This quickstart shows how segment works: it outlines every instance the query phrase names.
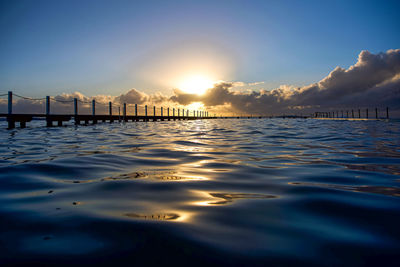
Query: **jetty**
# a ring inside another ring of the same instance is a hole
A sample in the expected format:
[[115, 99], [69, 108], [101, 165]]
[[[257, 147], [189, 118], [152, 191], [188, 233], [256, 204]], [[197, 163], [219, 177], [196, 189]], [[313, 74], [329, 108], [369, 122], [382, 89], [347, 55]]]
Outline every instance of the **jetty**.
[[[86, 101], [75, 98], [68, 100], [63, 100], [48, 96], [44, 98], [30, 98], [14, 94], [10, 90], [7, 94], [3, 94], [8, 96], [8, 113], [0, 113], [0, 117], [6, 117], [8, 124], [8, 129], [12, 129], [16, 127], [17, 122], [21, 128], [25, 128], [27, 123], [35, 119], [41, 119], [46, 121], [46, 127], [59, 126], [63, 126], [63, 122], [68, 122], [73, 120], [75, 125], [86, 124], [96, 124], [99, 122], [116, 122], [142, 121], [187, 120], [210, 119], [221, 118], [214, 115], [210, 116], [208, 111], [200, 110], [193, 110], [177, 108], [163, 107], [148, 107], [147, 105], [141, 106], [131, 103], [133, 114], [129, 115], [127, 103], [117, 103], [117, 107], [112, 101], [108, 102], [108, 114], [96, 114], [96, 105], [104, 105], [104, 103], [99, 103], [94, 99], [91, 101]], [[13, 114], [13, 96], [32, 101], [43, 101], [45, 104], [45, 113], [41, 114]], [[69, 103], [73, 104], [73, 114], [51, 114], [51, 100], [65, 104]], [[91, 114], [79, 114], [79, 102], [86, 105], [90, 104], [91, 108]], [[113, 103], [115, 108], [118, 108], [118, 114], [113, 114]], [[122, 115], [121, 113], [122, 106]]]
[[[0, 118], [6, 118], [8, 125], [8, 129], [14, 129], [18, 123], [21, 128], [25, 128], [28, 122], [35, 120], [41, 120], [45, 121], [47, 127], [62, 126], [64, 122], [72, 122], [76, 125], [83, 125], [96, 124], [99, 122], [122, 122], [155, 121], [219, 119], [260, 119], [264, 118], [305, 119], [309, 118], [316, 119], [353, 120], [389, 119], [389, 109], [387, 106], [385, 117], [378, 116], [378, 107], [371, 114], [368, 108], [364, 110], [358, 109], [327, 111], [321, 111], [315, 112], [309, 115], [280, 115], [276, 116], [266, 115], [248, 115], [217, 116], [216, 114], [210, 115], [208, 111], [202, 110], [192, 110], [180, 108], [160, 107], [134, 104], [106, 102], [93, 99], [90, 101], [83, 99], [74, 98], [64, 99], [61, 97], [55, 97], [47, 96], [43, 98], [34, 98], [22, 96], [9, 91], [8, 93], [0, 94], [0, 97], [4, 96], [8, 96], [8, 113], [0, 113]], [[13, 96], [25, 100], [38, 102], [44, 111], [43, 113], [13, 113]], [[70, 113], [63, 114], [51, 113], [51, 102], [60, 102]], [[86, 112], [79, 113], [80, 108], [84, 109]], [[113, 113], [115, 109], [119, 110], [117, 114]], [[95, 108], [100, 105], [101, 110]]]

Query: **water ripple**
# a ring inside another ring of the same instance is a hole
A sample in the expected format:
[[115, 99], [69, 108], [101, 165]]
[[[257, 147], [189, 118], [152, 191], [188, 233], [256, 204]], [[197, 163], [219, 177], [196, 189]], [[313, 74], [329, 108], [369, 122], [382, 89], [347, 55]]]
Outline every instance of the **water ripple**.
[[157, 264], [166, 259], [183, 264], [268, 265], [336, 265], [345, 264], [359, 266], [383, 264], [387, 266], [396, 265], [400, 249], [400, 138], [400, 121], [349, 121], [274, 119], [229, 119], [221, 120], [174, 121], [154, 123], [138, 122], [45, 128], [42, 121], [32, 121], [26, 129], [4, 130], [5, 122], [0, 127], [0, 217], [0, 258], [13, 265], [26, 264], [37, 259], [49, 264], [59, 264], [61, 259], [71, 258], [68, 263], [85, 262], [120, 265], [127, 262], [141, 264]]

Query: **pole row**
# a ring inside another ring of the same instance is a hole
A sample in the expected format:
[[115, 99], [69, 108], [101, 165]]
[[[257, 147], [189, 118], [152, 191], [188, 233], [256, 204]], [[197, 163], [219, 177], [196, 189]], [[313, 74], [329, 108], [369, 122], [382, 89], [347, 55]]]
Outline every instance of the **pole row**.
[[[315, 118], [356, 118], [354, 109], [351, 109], [351, 115], [349, 114], [349, 110], [344, 111], [346, 112], [345, 114], [343, 110], [340, 111], [341, 115], [339, 115], [339, 111], [320, 112], [316, 112], [313, 114]], [[365, 109], [365, 117], [362, 118], [370, 119], [369, 118], [369, 108]], [[361, 109], [357, 109], [357, 118], [361, 119]], [[379, 119], [378, 112], [378, 108], [375, 108], [375, 119]], [[386, 107], [386, 119], [389, 119], [389, 109], [390, 108]]]
[[[178, 108], [179, 109], [172, 108], [172, 117], [170, 118], [170, 107], [167, 108], [167, 116], [164, 116], [164, 110], [161, 106], [161, 111], [158, 116], [156, 106], [153, 106], [152, 114], [148, 114], [148, 106], [145, 104], [145, 116], [140, 116], [138, 112], [138, 105], [134, 104], [134, 117], [141, 117], [144, 121], [149, 121], [149, 119], [156, 120], [156, 117], [161, 117], [158, 119], [165, 120], [163, 118], [171, 119], [197, 118], [209, 118], [209, 115], [208, 111], [201, 111], [195, 110], [191, 111]], [[12, 91], [8, 91], [8, 112], [7, 114], [8, 128], [15, 128], [15, 122], [19, 121], [23, 129], [28, 121], [30, 121], [34, 115], [32, 114], [13, 114], [13, 95]], [[72, 115], [59, 115], [51, 114], [51, 96], [46, 96], [45, 98], [39, 99], [31, 99], [32, 100], [45, 100], [45, 108], [46, 126], [52, 126], [54, 121], [58, 121], [58, 125], [61, 126], [63, 121], [67, 121], [70, 120]], [[73, 101], [59, 101], [62, 102], [73, 102], [73, 109], [75, 122], [76, 126], [80, 124], [80, 117], [85, 116], [85, 121], [87, 124], [89, 120], [93, 121], [94, 124], [97, 123], [97, 117], [101, 116], [103, 121], [106, 121], [103, 117], [108, 115], [96, 115], [96, 102], [94, 98], [91, 102], [91, 114], [92, 118], [90, 120], [86, 115], [79, 115], [78, 101], [83, 102], [74, 97]], [[109, 121], [113, 123], [114, 119], [112, 110], [113, 106], [111, 100], [108, 104], [109, 110]], [[123, 120], [127, 122], [127, 104], [123, 102], [122, 116]], [[118, 120], [121, 120], [120, 107], [119, 105], [118, 110]], [[189, 117], [192, 111], [193, 116]], [[58, 101], [58, 100], [53, 98], [53, 100]], [[22, 97], [24, 98], [29, 99], [31, 98]], [[175, 115], [177, 110], [177, 117]]]

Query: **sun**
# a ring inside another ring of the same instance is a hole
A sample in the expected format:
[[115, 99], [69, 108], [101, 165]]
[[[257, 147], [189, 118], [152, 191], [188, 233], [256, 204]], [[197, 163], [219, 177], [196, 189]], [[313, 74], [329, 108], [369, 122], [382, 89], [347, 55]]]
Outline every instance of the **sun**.
[[178, 88], [189, 94], [196, 94], [200, 95], [205, 93], [207, 89], [212, 88], [214, 85], [215, 81], [212, 80], [202, 75], [193, 75], [185, 78], [181, 81]]

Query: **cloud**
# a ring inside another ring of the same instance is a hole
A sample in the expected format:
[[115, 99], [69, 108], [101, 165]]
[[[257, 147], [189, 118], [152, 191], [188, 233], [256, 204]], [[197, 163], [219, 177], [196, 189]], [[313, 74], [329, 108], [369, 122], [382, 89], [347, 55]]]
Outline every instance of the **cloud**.
[[360, 52], [357, 63], [347, 69], [337, 67], [326, 77], [319, 82], [302, 87], [285, 86], [269, 91], [262, 90], [258, 91], [241, 92], [231, 90], [238, 82], [231, 83], [227, 82], [220, 83], [201, 96], [175, 91], [175, 95], [170, 100], [186, 105], [195, 102], [203, 102], [208, 108], [229, 107], [231, 111], [243, 113], [273, 114], [288, 112], [295, 110], [306, 112], [343, 108], [369, 108], [378, 107], [382, 108], [387, 106], [395, 110], [400, 110], [400, 49], [395, 50], [389, 50], [385, 53], [373, 54], [367, 51]]

